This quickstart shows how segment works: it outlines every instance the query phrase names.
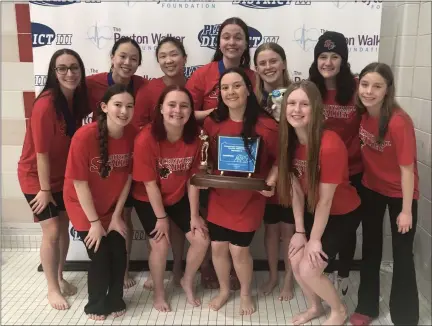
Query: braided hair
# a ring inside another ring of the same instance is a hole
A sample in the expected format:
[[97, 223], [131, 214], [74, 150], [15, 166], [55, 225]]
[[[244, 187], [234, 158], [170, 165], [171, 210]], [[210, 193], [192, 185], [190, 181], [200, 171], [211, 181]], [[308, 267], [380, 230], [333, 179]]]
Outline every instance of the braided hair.
[[112, 96], [119, 94], [125, 93], [129, 93], [133, 98], [133, 94], [129, 90], [127, 85], [120, 84], [116, 84], [109, 87], [102, 98], [98, 106], [97, 122], [98, 126], [98, 135], [100, 155], [100, 162], [99, 173], [102, 178], [107, 178], [112, 168], [108, 162], [109, 158], [108, 147], [108, 134], [107, 115], [102, 109], [102, 103], [108, 104], [108, 103]]

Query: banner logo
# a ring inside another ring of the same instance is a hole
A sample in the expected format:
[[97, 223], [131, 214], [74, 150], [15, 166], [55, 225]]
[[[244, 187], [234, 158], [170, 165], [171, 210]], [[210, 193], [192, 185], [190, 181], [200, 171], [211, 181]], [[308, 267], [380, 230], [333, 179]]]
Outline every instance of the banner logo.
[[[198, 34], [198, 40], [200, 43], [200, 47], [206, 47], [211, 49], [216, 50], [217, 42], [217, 37], [221, 24], [215, 24], [213, 25], [204, 25], [204, 27]], [[254, 28], [248, 25], [249, 39], [249, 44], [250, 48], [254, 48], [258, 47], [261, 43], [265, 43], [270, 42], [278, 43], [279, 39], [279, 36], [263, 36], [261, 32]]]
[[307, 29], [304, 24], [303, 26], [299, 28], [294, 31], [294, 40], [303, 50], [307, 52], [314, 48], [321, 34], [320, 30], [316, 28], [311, 28]]
[[81, 241], [81, 239], [78, 233], [74, 228], [75, 227], [71, 226], [70, 231], [70, 233], [69, 231], [71, 237], [73, 241]]
[[39, 5], [42, 6], [57, 7], [74, 4], [77, 3], [85, 2], [86, 3], [101, 3], [101, 0], [88, 0], [84, 1], [76, 0], [58, 0], [56, 1], [30, 1], [31, 4]]
[[97, 23], [94, 25], [89, 27], [87, 31], [87, 35], [89, 40], [99, 49], [100, 49], [104, 48], [107, 44], [111, 45], [113, 37], [113, 34], [112, 27], [106, 26], [98, 26]]
[[56, 45], [68, 46], [72, 45], [72, 34], [56, 34], [52, 28], [46, 25], [31, 22], [32, 40], [32, 46], [35, 47], [42, 47], [42, 46], [55, 44]]
[[311, 1], [295, 1], [290, 0], [286, 1], [233, 1], [232, 4], [235, 5], [239, 5], [247, 8], [256, 9], [268, 9], [275, 8], [283, 6], [292, 5], [311, 5]]
[[191, 10], [202, 9], [215, 9], [216, 7], [215, 0], [165, 0], [161, 1], [157, 1], [157, 4], [161, 6], [162, 8], [167, 9], [187, 9]]
[[47, 75], [35, 75], [34, 83], [36, 87], [43, 86], [41, 87], [45, 86], [47, 78]]
[[356, 0], [352, 1], [340, 0], [334, 0], [336, 1], [332, 1], [333, 5], [339, 9], [341, 9], [345, 7], [348, 3], [361, 4], [365, 5], [372, 9], [380, 9], [382, 5], [383, 0]]
[[185, 67], [184, 70], [184, 75], [186, 79], [189, 79], [194, 72], [199, 68], [203, 66], [204, 65], [195, 65], [197, 66], [193, 66]]

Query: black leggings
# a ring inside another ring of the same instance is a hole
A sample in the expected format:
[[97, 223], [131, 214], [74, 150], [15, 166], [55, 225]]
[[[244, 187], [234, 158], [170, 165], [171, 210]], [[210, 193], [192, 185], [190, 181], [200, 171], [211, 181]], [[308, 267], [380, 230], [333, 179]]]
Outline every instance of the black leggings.
[[[84, 309], [86, 314], [107, 315], [114, 312], [118, 312], [126, 308], [123, 298], [123, 283], [127, 257], [125, 240], [122, 235], [115, 231], [111, 231], [106, 237], [102, 237], [98, 251], [94, 253], [94, 247], [90, 250], [86, 247], [88, 255], [91, 260], [90, 266], [88, 272], [88, 290], [89, 300]], [[83, 242], [88, 233], [87, 231], [78, 231], [78, 234]]]
[[396, 221], [398, 216], [402, 210], [402, 198], [391, 198], [365, 188], [363, 192], [362, 200], [364, 204], [364, 212], [362, 222], [363, 245], [362, 250], [362, 261], [360, 275], [360, 282], [358, 294], [358, 304], [355, 312], [374, 318], [379, 316], [380, 274], [380, 266], [382, 257], [383, 239], [383, 221], [386, 209], [388, 206], [392, 233], [393, 273], [389, 305], [392, 322], [396, 325], [417, 325], [419, 318], [419, 304], [413, 253], [413, 245], [417, 222], [417, 201], [413, 199], [412, 208], [412, 229], [404, 234], [399, 233]]

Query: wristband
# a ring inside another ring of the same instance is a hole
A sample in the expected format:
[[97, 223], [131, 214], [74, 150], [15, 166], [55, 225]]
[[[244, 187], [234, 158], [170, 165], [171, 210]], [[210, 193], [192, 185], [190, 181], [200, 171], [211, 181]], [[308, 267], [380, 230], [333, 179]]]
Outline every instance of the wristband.
[[93, 221], [88, 221], [91, 223], [92, 223], [96, 222], [100, 220], [100, 218], [97, 219]]
[[166, 215], [162, 217], [156, 217], [157, 220], [161, 220], [166, 218], [169, 216], [167, 215]]
[[306, 234], [306, 232], [303, 232], [295, 231], [295, 233], [302, 234]]
[[39, 191], [46, 192], [51, 192], [51, 189], [47, 189], [47, 190], [42, 189]]

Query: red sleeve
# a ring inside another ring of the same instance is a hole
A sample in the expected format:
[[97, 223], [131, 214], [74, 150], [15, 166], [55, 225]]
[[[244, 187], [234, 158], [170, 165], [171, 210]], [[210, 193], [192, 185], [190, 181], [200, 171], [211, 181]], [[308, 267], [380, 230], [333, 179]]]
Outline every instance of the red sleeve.
[[32, 135], [34, 143], [36, 153], [46, 153], [50, 151], [50, 146], [55, 134], [55, 122], [56, 116], [55, 109], [52, 102], [52, 97], [49, 95], [45, 95], [36, 101], [33, 107], [31, 119], [31, 123]]
[[71, 144], [69, 151], [66, 169], [65, 176], [66, 178], [76, 180], [87, 181], [89, 178], [89, 172], [90, 170], [89, 163], [90, 157], [88, 148], [89, 140], [86, 136], [92, 134], [87, 132], [90, 130], [86, 127], [84, 127], [77, 131], [72, 139]]
[[134, 118], [135, 124], [140, 128], [148, 124], [151, 120], [151, 115], [152, 107], [151, 109], [150, 88], [148, 84], [139, 89], [136, 96], [135, 103], [135, 112], [136, 118]]
[[320, 158], [320, 182], [323, 183], [335, 184], [339, 184], [343, 183], [345, 175], [348, 170], [348, 153], [344, 143], [336, 133], [328, 131], [323, 133], [323, 136], [321, 141]]
[[139, 133], [135, 140], [134, 146], [133, 169], [132, 176], [133, 180], [141, 182], [147, 182], [157, 180], [157, 159], [155, 151], [155, 141], [151, 133], [151, 129], [149, 125]]
[[204, 68], [202, 67], [195, 71], [189, 79], [186, 84], [186, 87], [192, 95], [194, 103], [194, 110], [197, 111], [201, 111], [202, 109], [204, 96], [205, 88], [204, 82], [201, 77], [201, 70]]
[[406, 166], [414, 163], [416, 155], [416, 141], [415, 137], [414, 128], [411, 119], [407, 116], [395, 115], [392, 120], [389, 124], [389, 131], [395, 147], [397, 159], [398, 164], [402, 166]]

